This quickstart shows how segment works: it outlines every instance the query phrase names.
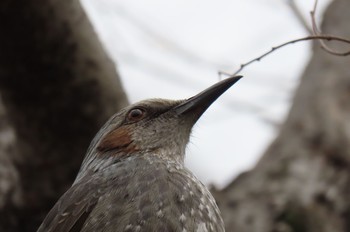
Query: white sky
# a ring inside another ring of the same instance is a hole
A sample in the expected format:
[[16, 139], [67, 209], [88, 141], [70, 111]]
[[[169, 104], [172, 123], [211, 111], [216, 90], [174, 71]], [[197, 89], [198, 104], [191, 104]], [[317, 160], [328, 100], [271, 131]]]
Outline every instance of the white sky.
[[[306, 32], [300, 24], [287, 4], [288, 0], [178, 0], [174, 1], [154, 0], [81, 0], [110, 56], [116, 61], [125, 88], [131, 102], [154, 97], [177, 99], [188, 98], [219, 80], [218, 71], [234, 72], [243, 63], [258, 56], [272, 47], [289, 40], [305, 36]], [[308, 42], [304, 42], [290, 46], [276, 52], [265, 59], [246, 68], [241, 74], [245, 76], [212, 105], [198, 122], [193, 132], [191, 141], [188, 147], [186, 165], [205, 183], [223, 187], [241, 172], [252, 168], [278, 131], [278, 124], [282, 123], [289, 107], [293, 92], [310, 55]], [[309, 12], [313, 6], [313, 0], [296, 0], [303, 14], [309, 20]], [[330, 0], [320, 0], [318, 14], [322, 15], [323, 10]]]

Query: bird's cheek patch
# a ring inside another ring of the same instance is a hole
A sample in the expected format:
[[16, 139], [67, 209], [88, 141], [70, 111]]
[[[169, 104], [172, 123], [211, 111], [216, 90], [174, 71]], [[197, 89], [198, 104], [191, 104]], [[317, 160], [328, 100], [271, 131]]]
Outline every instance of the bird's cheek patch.
[[137, 150], [137, 149], [132, 143], [131, 135], [130, 135], [128, 127], [120, 127], [110, 132], [102, 138], [102, 139], [97, 147], [98, 151], [104, 152], [113, 150], [119, 152], [127, 153], [131, 153]]

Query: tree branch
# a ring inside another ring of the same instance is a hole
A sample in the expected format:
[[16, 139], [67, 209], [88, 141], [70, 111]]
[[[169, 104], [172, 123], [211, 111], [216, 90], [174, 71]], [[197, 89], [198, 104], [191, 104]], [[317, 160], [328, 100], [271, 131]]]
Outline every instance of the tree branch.
[[[326, 35], [324, 34], [318, 29], [315, 17], [316, 12], [318, 3], [318, 0], [315, 0], [314, 6], [312, 11], [310, 12], [312, 24], [312, 34], [315, 36], [329, 36], [331, 35]], [[327, 52], [333, 55], [340, 56], [346, 56], [350, 55], [350, 50], [343, 52], [336, 51], [331, 48], [325, 44], [324, 40], [317, 40], [320, 42], [321, 46], [321, 48], [325, 50]]]
[[[242, 71], [245, 67], [255, 62], [259, 62], [262, 59], [279, 49], [288, 45], [303, 41], [316, 40], [325, 40], [330, 41], [332, 40], [346, 43], [350, 44], [350, 40], [345, 38], [328, 35], [311, 35], [313, 36], [309, 36], [289, 41], [279, 45], [271, 48], [269, 51], [264, 53], [256, 58], [253, 59], [245, 63], [241, 64], [239, 69], [237, 70], [232, 74], [226, 73], [228, 72], [219, 71], [219, 75], [235, 76], [236, 75]], [[350, 52], [348, 52], [343, 54], [343, 56], [345, 56], [350, 55]]]

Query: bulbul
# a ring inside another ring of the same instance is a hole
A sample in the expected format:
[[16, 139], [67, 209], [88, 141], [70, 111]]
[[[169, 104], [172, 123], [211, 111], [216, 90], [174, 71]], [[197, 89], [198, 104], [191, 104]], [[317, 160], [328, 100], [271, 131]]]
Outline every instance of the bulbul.
[[76, 179], [72, 186], [58, 201], [46, 217], [38, 230], [40, 232], [71, 232], [75, 231], [90, 232], [95, 231], [110, 232], [225, 232], [222, 217], [214, 199], [208, 190], [184, 165], [185, 150], [189, 139], [192, 127], [209, 106], [223, 93], [242, 77], [237, 76], [225, 79], [212, 86], [193, 97], [185, 100], [175, 100], [153, 99], [145, 100], [129, 106], [112, 116], [100, 130], [91, 143]]

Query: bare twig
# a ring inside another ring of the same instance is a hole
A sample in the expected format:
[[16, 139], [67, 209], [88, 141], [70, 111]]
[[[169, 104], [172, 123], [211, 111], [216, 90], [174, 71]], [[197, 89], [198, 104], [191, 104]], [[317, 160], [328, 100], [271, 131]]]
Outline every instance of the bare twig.
[[311, 34], [317, 35], [321, 33], [317, 26], [317, 24], [315, 18], [316, 11], [318, 3], [318, 0], [315, 0], [313, 9], [310, 13], [311, 17], [312, 29]]
[[313, 32], [312, 28], [309, 25], [306, 19], [301, 12], [299, 8], [295, 2], [295, 0], [287, 0], [287, 2], [290, 7], [292, 11], [295, 15], [296, 17], [304, 28], [310, 33], [308, 34], [312, 34]]
[[[318, 0], [315, 0], [314, 6], [312, 11], [310, 12], [312, 25], [312, 34], [315, 36], [331, 36], [323, 34], [318, 28], [317, 25], [315, 18], [316, 10], [317, 10]], [[319, 40], [322, 49], [323, 49], [327, 52], [333, 55], [341, 56], [345, 56], [350, 55], [350, 50], [343, 52], [336, 51], [331, 48], [325, 44], [324, 40]]]
[[[304, 37], [297, 39], [292, 40], [271, 48], [269, 51], [264, 53], [258, 57], [251, 60], [245, 63], [241, 64], [239, 69], [232, 74], [220, 71], [219, 74], [220, 75], [234, 76], [241, 72], [245, 67], [255, 62], [259, 61], [268, 55], [279, 49], [288, 45], [303, 41], [316, 40], [325, 40], [330, 41], [332, 40], [346, 43], [350, 44], [350, 40], [345, 38], [327, 35], [313, 35], [305, 37]], [[350, 55], [350, 52], [346, 52], [348, 53], [344, 53], [344, 56]]]

